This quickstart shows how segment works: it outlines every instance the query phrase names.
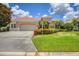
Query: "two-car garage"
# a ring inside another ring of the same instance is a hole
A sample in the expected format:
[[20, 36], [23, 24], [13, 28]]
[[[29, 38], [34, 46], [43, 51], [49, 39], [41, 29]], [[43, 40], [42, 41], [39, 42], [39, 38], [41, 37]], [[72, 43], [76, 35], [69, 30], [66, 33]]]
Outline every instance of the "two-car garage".
[[20, 26], [19, 29], [21, 31], [32, 31], [36, 29], [38, 27], [34, 25], [22, 25], [24, 26]]
[[10, 30], [13, 31], [32, 31], [38, 28], [37, 24], [38, 26], [38, 19], [30, 18], [26, 17], [24, 18], [19, 18], [15, 20], [12, 20], [11, 24], [10, 22]]

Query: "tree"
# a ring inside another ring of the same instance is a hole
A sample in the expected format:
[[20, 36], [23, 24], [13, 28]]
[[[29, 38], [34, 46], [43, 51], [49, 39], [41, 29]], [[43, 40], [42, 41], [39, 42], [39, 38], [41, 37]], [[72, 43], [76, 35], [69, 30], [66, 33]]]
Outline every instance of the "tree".
[[4, 6], [1, 2], [0, 5], [0, 15], [2, 15], [2, 19], [0, 19], [1, 20], [5, 21], [3, 22], [9, 24], [11, 19], [11, 15], [12, 11], [11, 13], [11, 8], [8, 8], [5, 4]]
[[74, 25], [75, 25], [79, 22], [79, 18], [76, 18], [72, 19], [73, 26]]
[[79, 18], [74, 18], [73, 20], [72, 18], [72, 23], [74, 26], [74, 30], [79, 30]]
[[73, 26], [74, 27], [72, 23], [68, 23], [68, 22], [64, 24], [64, 29], [68, 29], [66, 30], [69, 31], [73, 30]]
[[56, 20], [52, 22], [52, 26], [53, 24], [54, 28], [58, 28], [58, 29], [62, 28], [62, 27], [64, 23], [62, 20]]
[[5, 5], [1, 3], [0, 4], [0, 25], [1, 27], [6, 26], [11, 22], [11, 15], [12, 13], [11, 8], [9, 8]]
[[43, 20], [43, 18], [41, 18], [41, 20], [39, 22], [39, 28], [49, 28], [49, 24], [48, 20]]
[[46, 20], [44, 20], [45, 28], [49, 28], [49, 22]]

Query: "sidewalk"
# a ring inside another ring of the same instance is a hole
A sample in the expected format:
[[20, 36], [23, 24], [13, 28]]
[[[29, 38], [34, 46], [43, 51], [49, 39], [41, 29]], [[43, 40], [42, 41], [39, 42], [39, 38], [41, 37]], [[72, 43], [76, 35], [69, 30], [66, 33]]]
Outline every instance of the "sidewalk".
[[0, 56], [79, 56], [79, 52], [0, 52]]

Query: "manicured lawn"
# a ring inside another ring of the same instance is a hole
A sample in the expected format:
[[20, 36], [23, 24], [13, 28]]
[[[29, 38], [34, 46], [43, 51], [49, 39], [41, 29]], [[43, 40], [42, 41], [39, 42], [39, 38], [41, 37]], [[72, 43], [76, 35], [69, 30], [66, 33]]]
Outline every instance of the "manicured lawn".
[[40, 35], [34, 36], [33, 41], [33, 42], [35, 45], [38, 51], [47, 51], [60, 52], [71, 51], [69, 52], [75, 51], [79, 51], [79, 32], [60, 32], [56, 33], [47, 35]]

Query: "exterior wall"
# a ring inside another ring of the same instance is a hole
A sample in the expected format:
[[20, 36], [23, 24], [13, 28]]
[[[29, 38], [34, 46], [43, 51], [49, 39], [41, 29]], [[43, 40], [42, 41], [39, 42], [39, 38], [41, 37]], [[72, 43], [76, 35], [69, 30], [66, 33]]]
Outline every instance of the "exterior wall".
[[32, 18], [24, 17], [26, 18], [21, 18], [16, 20], [15, 18], [15, 20], [13, 19], [11, 20], [10, 27], [10, 31], [32, 31], [38, 28], [37, 23], [38, 25], [38, 21], [37, 20], [33, 20], [33, 18]]
[[37, 26], [33, 25], [16, 25], [16, 22], [12, 22], [10, 25], [10, 31], [32, 31], [38, 28]]

